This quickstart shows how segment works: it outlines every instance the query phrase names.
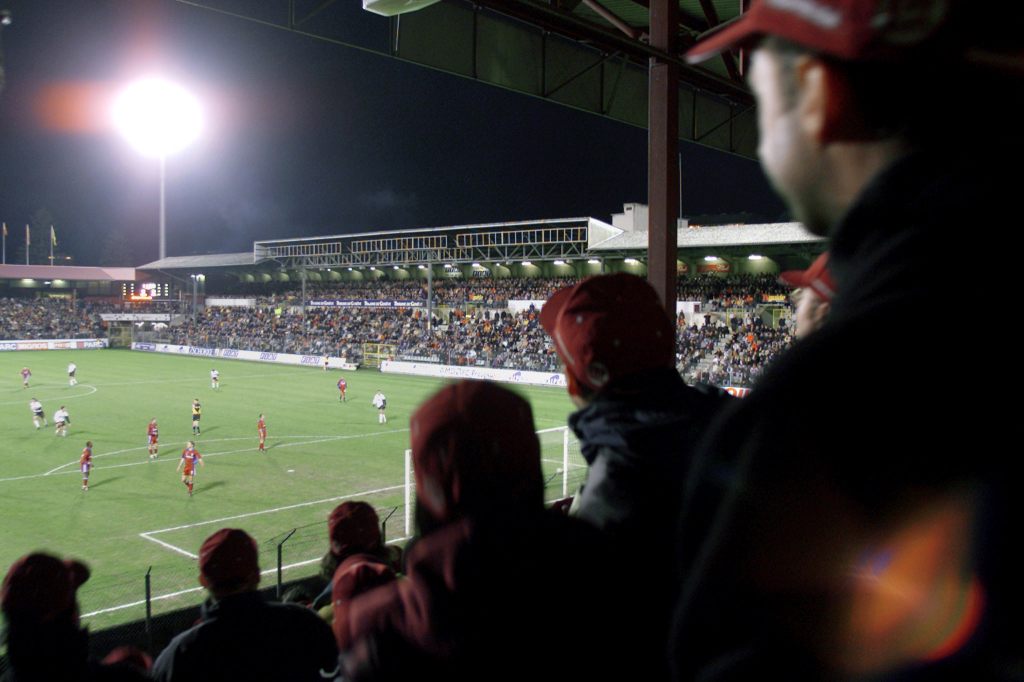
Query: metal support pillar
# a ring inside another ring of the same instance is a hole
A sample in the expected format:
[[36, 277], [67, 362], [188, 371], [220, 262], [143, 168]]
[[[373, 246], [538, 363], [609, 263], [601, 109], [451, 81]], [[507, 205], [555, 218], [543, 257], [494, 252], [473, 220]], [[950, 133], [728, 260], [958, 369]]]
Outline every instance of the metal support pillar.
[[[677, 240], [677, 224], [680, 208], [677, 195], [678, 173], [677, 159], [678, 135], [678, 95], [679, 69], [676, 63], [652, 57], [649, 64], [649, 108], [648, 195], [649, 212], [648, 279], [660, 297], [669, 315], [675, 320]], [[650, 34], [652, 47], [669, 54], [676, 54], [679, 6], [677, 0], [650, 0]]]

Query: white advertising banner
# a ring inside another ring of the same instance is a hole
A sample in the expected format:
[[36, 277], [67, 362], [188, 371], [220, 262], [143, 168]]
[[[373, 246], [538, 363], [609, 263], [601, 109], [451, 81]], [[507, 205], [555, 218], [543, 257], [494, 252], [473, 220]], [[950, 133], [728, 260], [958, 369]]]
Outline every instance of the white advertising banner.
[[170, 314], [164, 313], [104, 313], [99, 316], [104, 321], [127, 321], [160, 322], [169, 322], [171, 318]]
[[553, 372], [543, 372], [470, 366], [455, 366], [424, 363], [392, 361], [381, 361], [380, 372], [459, 379], [487, 380], [504, 383], [566, 387], [566, 380], [564, 374]]
[[207, 307], [247, 307], [251, 308], [256, 307], [257, 301], [255, 298], [222, 298], [208, 297], [204, 300]]
[[327, 357], [320, 355], [306, 355], [226, 349], [197, 347], [188, 345], [180, 345], [161, 343], [133, 342], [131, 348], [138, 351], [209, 357], [306, 366], [323, 367], [326, 358], [329, 369], [356, 370], [357, 365], [336, 357]]
[[105, 348], [109, 347], [109, 339], [56, 339], [54, 340], [6, 340], [0, 341], [0, 351], [47, 350], [88, 350]]

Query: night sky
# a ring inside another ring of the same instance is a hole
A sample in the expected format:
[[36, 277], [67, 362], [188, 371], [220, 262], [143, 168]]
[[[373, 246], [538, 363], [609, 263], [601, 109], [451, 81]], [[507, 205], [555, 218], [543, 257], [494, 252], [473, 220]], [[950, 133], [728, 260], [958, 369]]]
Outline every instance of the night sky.
[[[158, 170], [156, 161], [141, 156], [107, 124], [105, 104], [121, 84], [156, 71], [185, 85], [203, 101], [208, 120], [201, 140], [167, 162], [168, 256], [251, 250], [253, 240], [498, 221], [590, 215], [606, 221], [627, 202], [646, 202], [646, 130], [436, 71], [167, 0], [0, 0], [14, 17], [1, 36], [8, 82], [0, 98], [0, 220], [8, 222], [7, 263], [13, 263], [27, 223], [34, 223], [33, 242], [46, 242], [49, 221], [55, 225], [59, 251], [73, 254], [75, 264], [138, 265], [157, 258]], [[775, 219], [784, 214], [755, 162], [687, 143], [683, 148], [683, 216], [748, 213], [759, 219]], [[344, 0], [333, 12], [351, 31], [386, 36], [386, 20], [362, 11], [358, 2]]]

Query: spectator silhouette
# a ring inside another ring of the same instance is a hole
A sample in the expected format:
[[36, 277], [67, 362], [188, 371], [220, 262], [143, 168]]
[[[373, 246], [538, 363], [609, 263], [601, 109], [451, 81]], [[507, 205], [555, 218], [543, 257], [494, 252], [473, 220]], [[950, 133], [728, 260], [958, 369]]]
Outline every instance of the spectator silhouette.
[[267, 602], [256, 590], [260, 579], [256, 542], [242, 530], [224, 528], [208, 537], [199, 550], [199, 581], [210, 592], [210, 598], [203, 606], [200, 623], [174, 638], [155, 661], [152, 678], [165, 681], [240, 680], [329, 680], [337, 671], [337, 650], [330, 628], [309, 609], [298, 605]]
[[[379, 586], [353, 599], [336, 618], [335, 629], [344, 628], [353, 645], [343, 655], [343, 667], [351, 680], [428, 679], [473, 680], [619, 679], [631, 632], [623, 632], [626, 615], [616, 595], [606, 588], [620, 578], [614, 559], [595, 530], [581, 522], [544, 509], [540, 453], [529, 403], [511, 392], [488, 382], [461, 382], [441, 390], [420, 406], [411, 419], [411, 437], [417, 489], [417, 518], [421, 537], [407, 554], [405, 578]], [[567, 620], [551, 610], [551, 599], [573, 605], [574, 617]]]

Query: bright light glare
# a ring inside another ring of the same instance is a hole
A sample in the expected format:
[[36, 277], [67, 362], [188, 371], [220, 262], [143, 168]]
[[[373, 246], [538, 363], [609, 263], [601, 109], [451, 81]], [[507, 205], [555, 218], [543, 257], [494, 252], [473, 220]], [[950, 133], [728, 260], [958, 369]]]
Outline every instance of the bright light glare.
[[196, 139], [203, 129], [203, 114], [198, 100], [179, 86], [159, 79], [145, 79], [131, 84], [116, 98], [113, 108], [113, 118], [116, 126], [130, 143], [146, 156], [155, 157], [165, 156], [178, 152]]

